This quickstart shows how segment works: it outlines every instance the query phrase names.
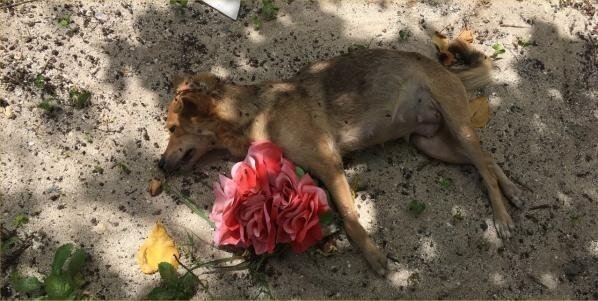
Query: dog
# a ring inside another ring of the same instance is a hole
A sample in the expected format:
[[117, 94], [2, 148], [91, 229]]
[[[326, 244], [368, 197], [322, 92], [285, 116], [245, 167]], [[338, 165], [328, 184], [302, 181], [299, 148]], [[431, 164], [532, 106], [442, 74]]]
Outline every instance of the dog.
[[403, 137], [409, 137], [417, 149], [430, 157], [450, 163], [475, 165], [487, 189], [492, 208], [495, 227], [501, 238], [509, 238], [515, 224], [507, 211], [503, 195], [519, 208], [522, 202], [522, 192], [504, 173], [488, 153], [481, 149], [479, 139], [471, 123], [468, 101], [468, 89], [478, 88], [489, 82], [490, 63], [487, 56], [463, 43], [453, 42], [450, 49], [469, 67], [458, 69], [447, 68], [435, 60], [417, 53], [382, 49], [361, 50], [309, 64], [290, 79], [247, 85], [236, 84], [219, 78], [210, 72], [175, 79], [175, 96], [169, 105], [166, 126], [170, 133], [168, 145], [158, 164], [166, 173], [191, 169], [198, 159], [211, 150], [224, 149], [238, 157], [243, 157], [252, 141], [270, 140], [282, 148], [286, 157], [303, 167], [322, 181], [330, 192], [349, 238], [362, 252], [373, 269], [380, 275], [386, 274], [387, 258], [368, 235], [360, 223], [351, 190], [344, 172], [342, 156], [350, 152]]

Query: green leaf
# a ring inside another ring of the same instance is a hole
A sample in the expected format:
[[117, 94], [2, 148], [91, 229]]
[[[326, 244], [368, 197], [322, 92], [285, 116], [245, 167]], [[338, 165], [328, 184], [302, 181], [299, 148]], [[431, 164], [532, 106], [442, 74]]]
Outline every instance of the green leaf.
[[197, 290], [199, 282], [198, 278], [195, 274], [191, 273], [187, 273], [182, 277], [181, 277], [179, 282], [182, 287], [180, 297], [182, 299], [188, 299], [192, 298], [195, 294]]
[[52, 274], [46, 278], [45, 283], [45, 289], [49, 299], [54, 300], [61, 300], [66, 299], [76, 290], [72, 282], [72, 278], [67, 275], [63, 274]]
[[498, 43], [496, 43], [491, 46], [494, 50], [494, 52], [492, 56], [494, 58], [498, 57], [499, 54], [502, 54], [506, 52], [506, 51], [502, 44]]
[[177, 293], [177, 289], [172, 287], [155, 287], [146, 297], [147, 299], [152, 300], [175, 300], [176, 298]]
[[71, 22], [70, 15], [64, 15], [58, 19], [58, 25], [62, 27], [68, 27], [68, 26]]
[[296, 165], [295, 171], [298, 178], [302, 178], [305, 174], [305, 172], [301, 167], [297, 166]]
[[22, 293], [30, 293], [38, 290], [42, 288], [43, 283], [35, 277], [24, 277], [16, 273], [11, 276], [11, 282], [13, 287], [16, 291]]
[[160, 262], [158, 266], [159, 272], [163, 281], [165, 282], [167, 286], [172, 286], [176, 284], [178, 280], [178, 275], [176, 271], [172, 265], [170, 263], [166, 262]]
[[73, 246], [72, 244], [67, 244], [60, 246], [56, 251], [53, 260], [52, 266], [52, 270], [51, 274], [53, 275], [57, 275], [62, 274], [63, 269], [62, 271], [64, 265], [66, 261], [70, 256], [72, 252]]
[[333, 211], [331, 210], [329, 210], [319, 215], [319, 219], [320, 225], [326, 226], [332, 224], [335, 218], [335, 215]]
[[407, 209], [409, 213], [416, 217], [420, 216], [426, 208], [426, 204], [417, 200], [412, 200], [409, 204]]
[[26, 215], [22, 214], [19, 214], [14, 217], [12, 222], [15, 228], [18, 228], [25, 224], [27, 224], [29, 221], [28, 217]]
[[45, 86], [45, 81], [46, 81], [44, 76], [40, 73], [39, 75], [38, 73], [34, 81], [34, 86], [39, 89], [43, 89]]
[[68, 270], [69, 275], [73, 277], [80, 272], [83, 266], [84, 265], [88, 255], [87, 254], [83, 249], [77, 249], [73, 254], [69, 263]]

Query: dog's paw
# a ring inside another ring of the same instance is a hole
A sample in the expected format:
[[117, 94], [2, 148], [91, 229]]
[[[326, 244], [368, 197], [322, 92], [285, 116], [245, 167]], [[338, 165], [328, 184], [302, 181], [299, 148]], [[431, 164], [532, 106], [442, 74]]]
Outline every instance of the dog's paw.
[[505, 240], [510, 238], [512, 236], [511, 232], [515, 230], [515, 225], [512, 219], [509, 214], [505, 212], [504, 214], [495, 214], [494, 217], [494, 223], [497, 233], [501, 239]]
[[385, 276], [387, 269], [388, 264], [386, 255], [373, 243], [370, 239], [366, 244], [362, 250], [367, 261], [377, 274], [381, 276]]
[[524, 204], [524, 197], [523, 192], [517, 185], [513, 183], [510, 183], [506, 185], [503, 185], [502, 189], [504, 194], [513, 206], [514, 206], [519, 209], [523, 208]]

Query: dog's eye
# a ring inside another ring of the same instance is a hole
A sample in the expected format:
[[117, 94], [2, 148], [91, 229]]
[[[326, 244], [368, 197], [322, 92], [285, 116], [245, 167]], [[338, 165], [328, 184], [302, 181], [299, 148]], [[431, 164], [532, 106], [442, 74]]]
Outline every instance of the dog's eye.
[[175, 131], [176, 127], [177, 126], [170, 126], [172, 127], [168, 128], [169, 132], [172, 133]]

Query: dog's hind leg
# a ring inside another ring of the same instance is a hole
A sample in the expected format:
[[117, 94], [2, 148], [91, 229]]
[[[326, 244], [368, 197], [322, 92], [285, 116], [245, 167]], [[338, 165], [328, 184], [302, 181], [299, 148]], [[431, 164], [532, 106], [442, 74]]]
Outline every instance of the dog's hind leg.
[[459, 88], [459, 83], [446, 77], [443, 82], [433, 81], [434, 85], [429, 85], [432, 97], [436, 100], [437, 108], [441, 113], [446, 127], [448, 131], [455, 140], [461, 152], [476, 168], [481, 175], [487, 190], [492, 207], [495, 227], [500, 237], [505, 238], [510, 238], [515, 226], [505, 206], [504, 198], [499, 187], [497, 176], [492, 170], [493, 162], [487, 158], [481, 148], [479, 139], [470, 121], [470, 113], [468, 109], [467, 95], [463, 87]]
[[[427, 137], [416, 135], [411, 139], [418, 150], [435, 159], [455, 164], [472, 164], [468, 157], [464, 155], [458, 143], [445, 128], [441, 128], [437, 134], [431, 137]], [[521, 189], [507, 177], [501, 168], [492, 158], [489, 153], [483, 152], [487, 163], [497, 178], [500, 187], [505, 196], [510, 200], [512, 204], [518, 208], [522, 208], [523, 204], [523, 195]]]
[[[359, 222], [357, 210], [342, 164], [342, 159], [339, 151], [335, 148], [335, 144], [331, 136], [321, 133], [317, 135], [306, 136], [305, 139], [299, 139], [305, 131], [302, 133], [297, 132], [296, 135], [286, 135], [276, 142], [285, 150], [285, 155], [299, 165], [305, 168], [311, 173], [320, 179], [330, 191], [332, 198], [343, 221], [344, 227], [348, 237], [358, 246], [371, 266], [380, 276], [386, 274], [387, 260], [385, 254], [379, 249]], [[286, 141], [286, 137], [293, 137]]]

